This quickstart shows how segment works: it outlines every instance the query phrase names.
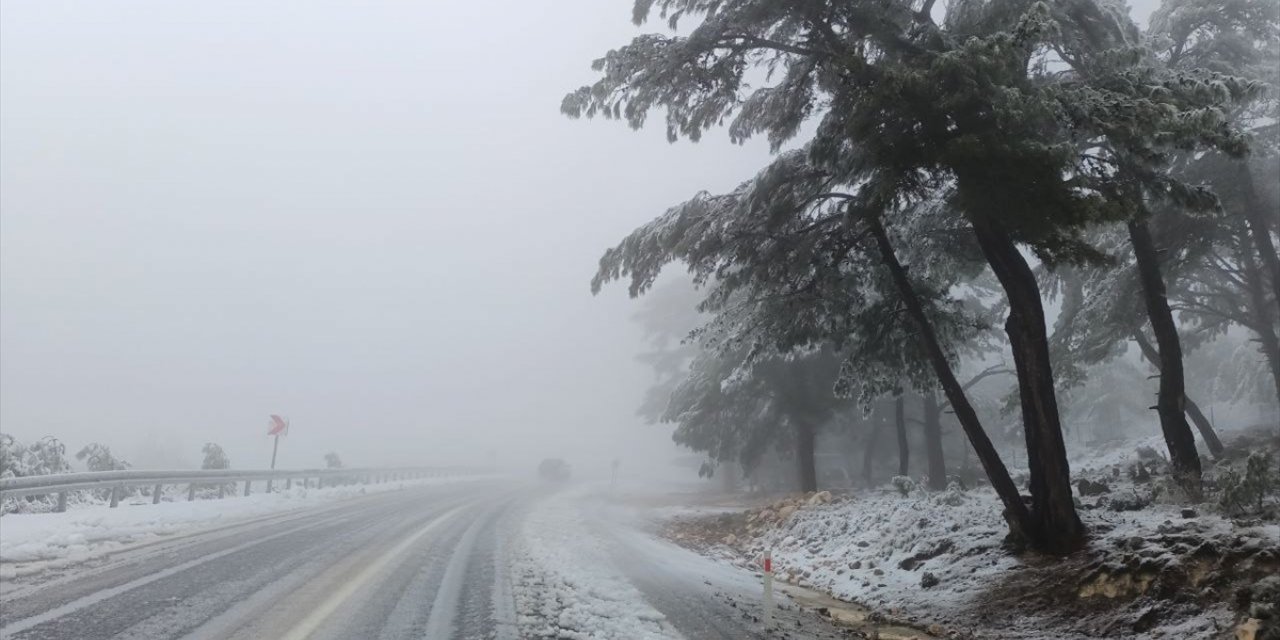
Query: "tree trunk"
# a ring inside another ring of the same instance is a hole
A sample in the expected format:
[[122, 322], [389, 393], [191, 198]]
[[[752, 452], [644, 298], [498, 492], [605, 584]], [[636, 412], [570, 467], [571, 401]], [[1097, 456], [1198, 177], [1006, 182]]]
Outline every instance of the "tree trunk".
[[864, 483], [867, 487], [873, 486], [873, 463], [875, 459], [875, 454], [881, 430], [881, 426], [882, 420], [879, 412], [876, 412], [875, 418], [870, 424], [871, 429], [866, 446], [863, 452], [862, 468]]
[[928, 489], [937, 490], [945, 489], [947, 485], [947, 478], [942, 439], [941, 418], [941, 408], [934, 392], [930, 391], [922, 394], [923, 431], [928, 464]]
[[1011, 238], [989, 221], [974, 216], [970, 221], [984, 255], [1004, 289], [1009, 303], [1009, 314], [1005, 322], [1017, 374], [1028, 460], [1032, 499], [1033, 539], [1042, 550], [1052, 553], [1065, 554], [1080, 548], [1085, 542], [1085, 529], [1075, 509], [1068, 464], [1057, 405], [1041, 296], [1034, 274]]
[[867, 218], [868, 227], [875, 239], [883, 261], [889, 270], [896, 288], [918, 332], [923, 346], [941, 386], [972, 446], [987, 476], [1005, 507], [1005, 518], [1014, 536], [1022, 538], [1038, 546], [1045, 546], [1042, 532], [1034, 528], [1030, 513], [1008, 471], [984, 430], [973, 407], [955, 376], [935, 332], [907, 275], [905, 269], [898, 260], [880, 219], [870, 214]]
[[906, 430], [904, 393], [899, 392], [894, 398], [894, 412], [899, 458], [899, 476], [909, 476], [909, 458], [910, 454], [907, 430]]
[[1145, 304], [1155, 337], [1159, 361], [1159, 382], [1156, 408], [1170, 456], [1171, 466], [1180, 483], [1194, 501], [1201, 497], [1201, 468], [1193, 434], [1186, 418], [1185, 401], [1185, 386], [1181, 345], [1176, 326], [1168, 301], [1164, 280], [1160, 268], [1158, 255], [1146, 221], [1134, 219], [1128, 222], [1129, 237], [1134, 251]]
[[817, 490], [816, 466], [815, 461], [815, 426], [807, 421], [795, 421], [799, 489], [803, 492], [813, 492]]
[[1270, 235], [1268, 220], [1275, 214], [1263, 210], [1264, 205], [1258, 197], [1251, 172], [1247, 162], [1241, 161], [1239, 165], [1244, 184], [1245, 212], [1244, 216], [1257, 253], [1270, 277], [1271, 292], [1275, 299], [1277, 308], [1280, 308], [1280, 257]]
[[[1212, 426], [1199, 408], [1197, 404], [1188, 397], [1184, 397], [1186, 405], [1186, 414], [1196, 426], [1212, 455], [1216, 459], [1220, 458], [1224, 449], [1223, 445]], [[1160, 360], [1156, 349], [1147, 339], [1140, 329], [1134, 329], [1134, 339], [1146, 360], [1154, 366], [1159, 366]]]
[[1266, 293], [1260, 268], [1246, 249], [1242, 249], [1240, 257], [1244, 274], [1243, 279], [1249, 295], [1249, 304], [1254, 326], [1253, 328], [1262, 352], [1268, 363], [1276, 390], [1277, 400], [1280, 403], [1280, 341], [1275, 330], [1276, 325], [1271, 314], [1273, 310], [1266, 302]]

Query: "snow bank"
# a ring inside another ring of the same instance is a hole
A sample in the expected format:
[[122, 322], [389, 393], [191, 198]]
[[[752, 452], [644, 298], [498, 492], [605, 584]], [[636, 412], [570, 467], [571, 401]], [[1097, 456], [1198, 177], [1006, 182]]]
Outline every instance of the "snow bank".
[[[913, 490], [907, 497], [891, 490], [865, 492], [831, 504], [807, 504], [781, 521], [753, 535], [751, 515], [731, 520], [722, 516], [704, 516], [702, 531], [697, 523], [674, 523], [677, 540], [720, 538], [703, 552], [748, 569], [758, 566], [765, 551], [772, 550], [775, 574], [780, 580], [830, 593], [837, 598], [870, 607], [892, 619], [965, 630], [981, 638], [1212, 638], [1234, 623], [1232, 611], [1211, 598], [1188, 607], [1164, 607], [1152, 593], [1218, 588], [1241, 576], [1240, 568], [1258, 571], [1255, 560], [1280, 556], [1280, 525], [1266, 521], [1237, 522], [1203, 508], [1184, 514], [1185, 505], [1155, 504], [1138, 511], [1082, 510], [1081, 516], [1092, 535], [1089, 549], [1060, 564], [1041, 562], [1033, 555], [1017, 557], [1002, 546], [1007, 532], [998, 498], [988, 489], [963, 492], [955, 489], [933, 494]], [[1135, 620], [1148, 610], [1158, 612], [1151, 620], [1135, 625]], [[1083, 622], [1072, 605], [1092, 612]], [[1038, 605], [1030, 604], [1028, 589], [1034, 589]], [[740, 535], [726, 535], [727, 528], [734, 528]]]
[[[902, 496], [896, 493], [878, 492], [837, 504], [806, 507], [794, 513], [788, 521], [764, 536], [748, 541], [743, 566], [757, 566], [765, 549], [772, 549], [776, 575], [795, 584], [821, 589], [839, 598], [883, 609], [933, 610], [957, 606], [997, 574], [1020, 566], [1018, 559], [998, 551], [1008, 529], [999, 516], [1001, 509], [998, 499], [990, 492]], [[926, 572], [938, 581], [933, 586], [921, 586]]]
[[307, 508], [361, 495], [406, 487], [468, 482], [483, 478], [478, 477], [428, 478], [405, 482], [316, 488], [295, 487], [290, 490], [213, 500], [179, 501], [151, 504], [149, 498], [126, 502], [114, 509], [104, 505], [86, 506], [61, 513], [7, 514], [0, 518], [0, 578], [10, 578], [74, 564], [106, 555], [123, 548], [202, 528], [227, 524], [255, 517]]
[[641, 593], [613, 566], [603, 541], [590, 532], [571, 494], [565, 492], [544, 499], [528, 513], [513, 551], [513, 575], [518, 623], [522, 638], [557, 638], [571, 640], [665, 640], [681, 637], [665, 621], [665, 617], [646, 602]]

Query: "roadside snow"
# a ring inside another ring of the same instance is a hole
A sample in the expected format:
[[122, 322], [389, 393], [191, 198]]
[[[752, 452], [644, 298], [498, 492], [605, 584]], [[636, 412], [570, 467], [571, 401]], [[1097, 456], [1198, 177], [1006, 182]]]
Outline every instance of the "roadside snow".
[[[932, 611], [957, 606], [1000, 573], [1020, 566], [1020, 560], [999, 550], [1008, 529], [1000, 518], [1000, 503], [991, 492], [976, 492], [906, 497], [890, 492], [869, 493], [847, 502], [802, 508], [781, 526], [748, 544], [748, 554], [739, 561], [745, 566], [758, 566], [765, 550], [772, 549], [776, 575], [795, 584], [822, 589], [839, 598], [886, 610]], [[939, 579], [935, 586], [922, 587], [922, 576], [927, 572]], [[949, 496], [952, 505], [942, 499]]]
[[1060, 562], [1047, 562], [1033, 554], [1017, 556], [1003, 545], [1007, 533], [999, 500], [990, 488], [929, 493], [911, 488], [906, 496], [892, 489], [856, 492], [825, 505], [818, 495], [793, 497], [739, 515], [707, 513], [697, 518], [670, 520], [667, 535], [706, 554], [746, 568], [758, 567], [766, 550], [771, 551], [777, 579], [824, 592], [869, 607], [890, 620], [930, 625], [980, 638], [1058, 639], [1077, 638], [1216, 638], [1239, 621], [1230, 604], [1236, 588], [1266, 573], [1280, 554], [1280, 525], [1273, 520], [1225, 518], [1210, 502], [1191, 506], [1166, 496], [1137, 510], [1113, 510], [1113, 500], [1150, 495], [1167, 484], [1165, 472], [1144, 484], [1136, 484], [1125, 472], [1115, 472], [1137, 459], [1132, 446], [1082, 467], [1081, 475], [1104, 478], [1111, 490], [1103, 496], [1081, 497], [1080, 516], [1091, 533], [1088, 548]]
[[71, 565], [106, 555], [124, 548], [199, 528], [228, 524], [255, 517], [313, 507], [361, 495], [398, 489], [402, 487], [436, 485], [483, 480], [483, 476], [450, 478], [428, 478], [407, 482], [331, 487], [322, 489], [295, 487], [291, 490], [214, 500], [179, 501], [150, 504], [150, 498], [124, 503], [114, 509], [104, 505], [85, 506], [62, 513], [7, 514], [0, 518], [0, 578], [7, 579]]
[[603, 541], [591, 532], [577, 506], [573, 493], [562, 492], [544, 499], [530, 510], [513, 551], [514, 592], [519, 626], [522, 638], [554, 638], [570, 640], [667, 640], [681, 637], [665, 622], [665, 617], [646, 602], [642, 594], [613, 566]]

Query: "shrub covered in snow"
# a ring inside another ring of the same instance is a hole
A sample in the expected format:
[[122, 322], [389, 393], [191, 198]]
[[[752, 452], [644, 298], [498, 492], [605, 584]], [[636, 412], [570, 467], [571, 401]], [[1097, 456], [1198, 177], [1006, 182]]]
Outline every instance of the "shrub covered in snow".
[[1237, 515], [1263, 512], [1268, 502], [1273, 500], [1280, 491], [1280, 472], [1276, 471], [1270, 453], [1256, 450], [1247, 459], [1243, 474], [1229, 468], [1219, 475], [1219, 504], [1225, 513]]
[[[51, 435], [29, 444], [24, 445], [8, 434], [0, 433], [0, 478], [36, 476], [70, 472], [71, 468], [65, 456], [66, 446]], [[0, 513], [19, 512], [45, 512], [52, 511], [56, 505], [56, 498], [52, 496], [28, 496], [30, 497], [5, 499], [0, 506]]]

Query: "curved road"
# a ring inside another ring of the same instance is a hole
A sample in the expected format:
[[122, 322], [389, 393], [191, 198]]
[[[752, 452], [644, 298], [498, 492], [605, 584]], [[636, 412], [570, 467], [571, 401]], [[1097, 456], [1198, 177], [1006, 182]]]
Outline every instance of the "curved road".
[[[13, 640], [310, 639], [477, 639], [514, 640], [521, 637], [513, 595], [509, 556], [524, 516], [540, 502], [536, 491], [489, 482], [413, 488], [365, 496], [322, 507], [251, 520], [138, 547], [55, 574], [47, 573], [0, 584], [0, 638]], [[665, 615], [673, 632], [687, 638], [833, 638], [846, 636], [817, 616], [793, 610], [779, 612], [789, 633], [766, 636], [760, 632], [749, 573], [717, 583], [672, 564], [674, 550], [634, 530], [609, 529], [617, 564], [656, 610]]]

